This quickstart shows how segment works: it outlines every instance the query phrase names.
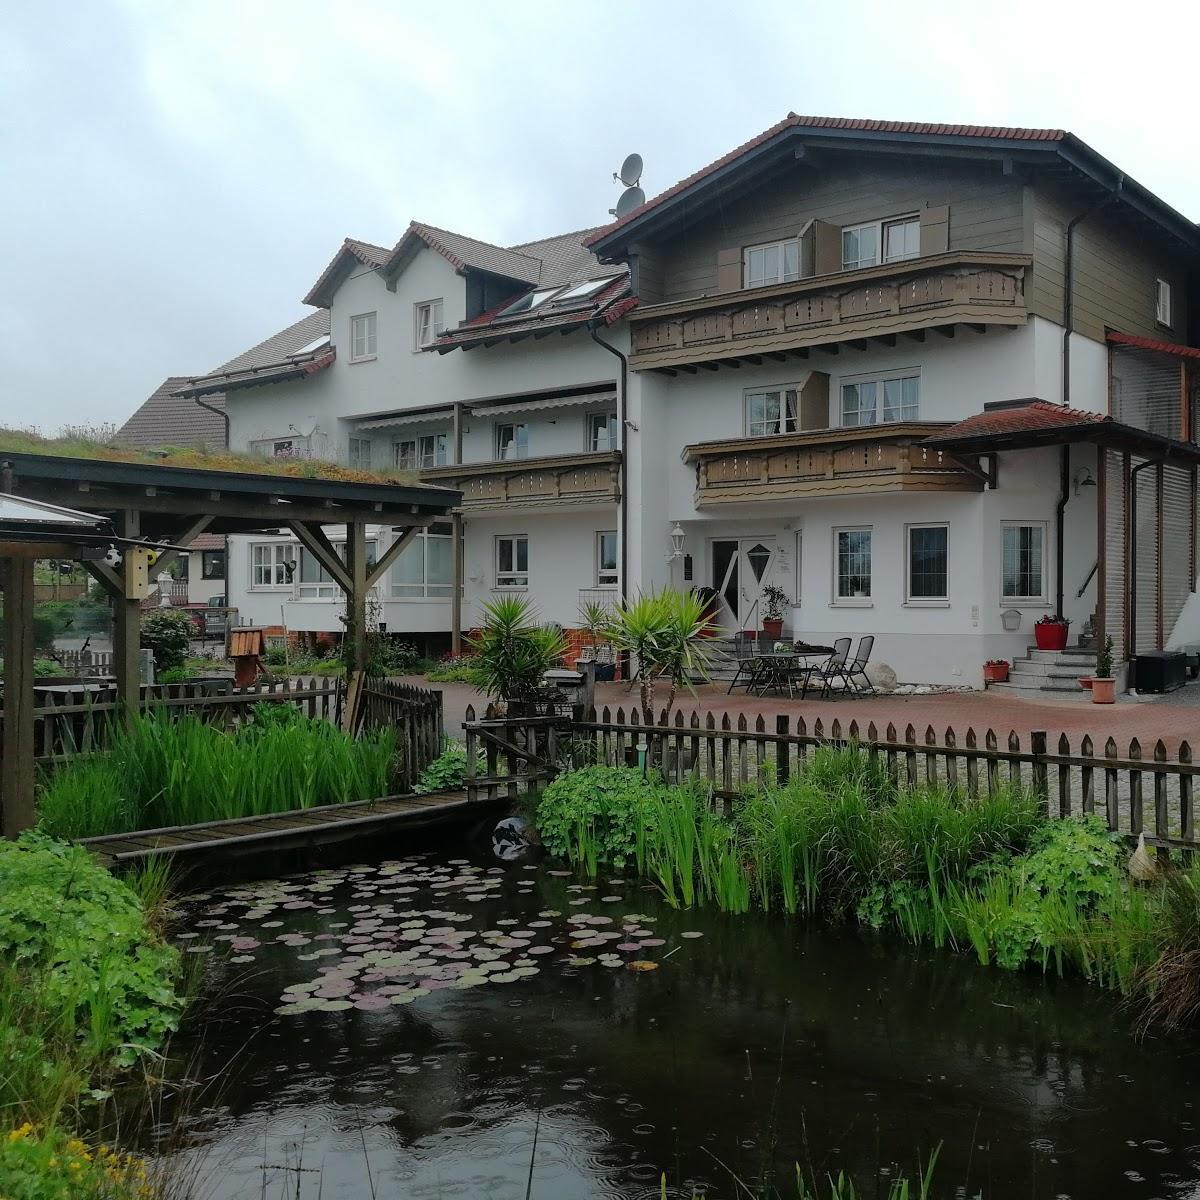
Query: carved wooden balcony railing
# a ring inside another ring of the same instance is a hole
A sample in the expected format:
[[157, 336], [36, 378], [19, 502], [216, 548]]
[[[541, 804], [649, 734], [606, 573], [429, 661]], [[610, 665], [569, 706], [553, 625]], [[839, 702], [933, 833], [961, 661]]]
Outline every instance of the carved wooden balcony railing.
[[873, 339], [893, 343], [897, 334], [919, 335], [932, 327], [951, 333], [956, 325], [1022, 325], [1026, 320], [1024, 273], [1032, 261], [1027, 254], [952, 252], [799, 280], [792, 283], [639, 308], [631, 312], [631, 365], [637, 369], [694, 371], [697, 365], [746, 359], [851, 343], [867, 344]]
[[922, 444], [925, 439], [947, 426], [938, 422], [912, 422], [811, 431], [792, 434], [701, 443], [685, 447], [683, 458], [697, 467], [696, 507], [701, 508], [724, 504], [810, 497], [864, 495], [892, 492], [953, 492], [982, 490], [982, 479], [945, 453]]
[[461, 508], [464, 512], [513, 508], [552, 508], [585, 504], [617, 502], [620, 494], [620, 452], [598, 452], [459, 464], [424, 470], [419, 474], [422, 482], [461, 489], [463, 496]]

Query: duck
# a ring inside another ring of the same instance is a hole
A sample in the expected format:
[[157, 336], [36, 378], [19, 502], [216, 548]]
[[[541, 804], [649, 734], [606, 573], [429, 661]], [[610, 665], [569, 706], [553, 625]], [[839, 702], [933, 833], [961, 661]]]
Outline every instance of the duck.
[[1127, 865], [1130, 876], [1139, 881], [1147, 881], [1156, 877], [1158, 873], [1158, 865], [1151, 857], [1146, 847], [1144, 832], [1140, 832], [1138, 838], [1136, 848], [1130, 856]]

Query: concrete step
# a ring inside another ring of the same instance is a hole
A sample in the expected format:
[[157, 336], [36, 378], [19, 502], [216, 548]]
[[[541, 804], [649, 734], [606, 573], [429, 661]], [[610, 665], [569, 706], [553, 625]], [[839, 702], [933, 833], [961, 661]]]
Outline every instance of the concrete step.
[[1046, 676], [1061, 676], [1075, 679], [1092, 674], [1095, 670], [1095, 662], [1077, 661], [1054, 662], [1038, 660], [1018, 659], [1012, 661], [1010, 673], [1015, 674]]
[[1021, 695], [1037, 695], [1049, 693], [1060, 694], [1073, 694], [1085, 699], [1089, 695], [1084, 689], [1080, 688], [1077, 682], [1044, 684], [1016, 679], [1010, 673], [1010, 681], [1006, 683], [987, 683], [985, 686], [988, 691], [1006, 692]]
[[1010, 672], [1008, 684], [1015, 687], [1031, 690], [1054, 691], [1083, 691], [1078, 681], [1084, 676], [1052, 673], [1030, 673], [1014, 670]]
[[1035, 661], [1074, 661], [1080, 659], [1089, 659], [1094, 662], [1096, 655], [1094, 649], [1077, 646], [1069, 646], [1062, 651], [1042, 650], [1030, 645], [1026, 652], [1026, 658]]

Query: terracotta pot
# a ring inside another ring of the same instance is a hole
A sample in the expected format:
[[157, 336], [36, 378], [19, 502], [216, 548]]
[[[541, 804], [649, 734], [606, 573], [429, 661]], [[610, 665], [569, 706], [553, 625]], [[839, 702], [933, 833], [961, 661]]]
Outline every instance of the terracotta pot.
[[984, 682], [1007, 682], [1009, 677], [1010, 664], [1005, 663], [1001, 664], [985, 664], [983, 668]]
[[1093, 683], [1093, 678], [1084, 676], [1079, 679], [1079, 683], [1082, 689], [1092, 691]]
[[1115, 680], [1111, 678], [1106, 679], [1094, 678], [1092, 682], [1092, 702], [1099, 704], [1111, 704], [1115, 702]]
[[1046, 622], [1035, 624], [1034, 629], [1037, 648], [1041, 650], [1058, 651], [1065, 650], [1069, 628], [1069, 622]]
[[783, 629], [783, 619], [764, 618], [762, 622], [763, 627], [763, 631], [769, 638], [776, 639], [781, 638]]

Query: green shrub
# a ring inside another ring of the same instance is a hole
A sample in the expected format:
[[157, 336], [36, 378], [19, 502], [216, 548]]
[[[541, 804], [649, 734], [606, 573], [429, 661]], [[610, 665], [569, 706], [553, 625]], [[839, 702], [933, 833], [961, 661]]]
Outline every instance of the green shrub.
[[442, 754], [424, 769], [413, 787], [413, 792], [419, 794], [447, 790], [457, 790], [463, 788], [466, 780], [467, 756], [465, 747], [448, 739]]
[[178, 952], [150, 936], [137, 895], [112, 875], [98, 866], [85, 849], [54, 841], [38, 834], [26, 834], [17, 842], [0, 843], [0, 951], [6, 966], [25, 978], [39, 981], [39, 1002], [53, 1018], [52, 1024], [69, 1028], [96, 1056], [110, 1056], [118, 1064], [129, 1064], [140, 1055], [157, 1047], [175, 1026], [182, 1006], [173, 986], [179, 967]]
[[153, 652], [157, 672], [163, 672], [183, 667], [188, 655], [189, 643], [194, 634], [194, 623], [186, 611], [172, 608], [159, 608], [146, 613], [141, 619], [141, 646]]
[[545, 671], [555, 666], [566, 652], [567, 644], [560, 628], [536, 623], [534, 609], [530, 601], [522, 597], [501, 596], [483, 605], [484, 622], [480, 631], [471, 637], [470, 645], [476, 655], [481, 688], [502, 702], [521, 697], [540, 685]]
[[477, 657], [472, 655], [465, 655], [452, 659], [444, 659], [425, 672], [425, 678], [432, 682], [463, 682], [478, 687], [483, 687], [485, 677]]
[[645, 826], [657, 811], [654, 801], [668, 792], [667, 786], [656, 776], [644, 776], [640, 770], [629, 768], [588, 767], [562, 774], [547, 787], [538, 804], [536, 821], [544, 846], [554, 856], [576, 859], [581, 836], [588, 840], [593, 863], [621, 869], [633, 861]]
[[367, 641], [368, 673], [374, 675], [397, 675], [414, 673], [424, 661], [415, 645], [401, 641], [389, 634], [373, 633], [368, 635]]

